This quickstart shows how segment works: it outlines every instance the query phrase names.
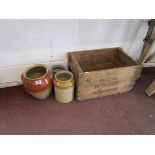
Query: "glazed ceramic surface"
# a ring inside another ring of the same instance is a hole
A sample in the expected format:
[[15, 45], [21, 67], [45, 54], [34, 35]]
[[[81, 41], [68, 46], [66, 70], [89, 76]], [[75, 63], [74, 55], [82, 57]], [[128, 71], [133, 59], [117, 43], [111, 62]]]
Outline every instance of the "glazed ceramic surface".
[[51, 72], [46, 66], [41, 64], [36, 64], [38, 65], [33, 65], [27, 68], [22, 75], [21, 78], [23, 82], [23, 84], [28, 93], [32, 95], [34, 97], [38, 99], [44, 99], [48, 97], [50, 95], [52, 86], [52, 79], [53, 77]]
[[54, 75], [58, 72], [64, 70], [66, 70], [66, 67], [62, 65], [55, 65], [52, 67], [52, 71]]
[[60, 71], [55, 74], [54, 82], [55, 98], [58, 102], [65, 103], [71, 102], [73, 100], [74, 94], [74, 86], [75, 80], [72, 73], [68, 71]]

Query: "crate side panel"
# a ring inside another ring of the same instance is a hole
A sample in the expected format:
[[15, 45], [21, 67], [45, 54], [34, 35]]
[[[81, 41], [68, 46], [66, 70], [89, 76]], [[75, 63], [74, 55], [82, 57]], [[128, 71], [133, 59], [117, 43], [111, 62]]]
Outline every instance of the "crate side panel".
[[131, 57], [121, 50], [119, 49], [117, 49], [116, 60], [118, 60], [120, 64], [121, 62], [122, 66], [125, 66], [123, 67], [127, 66], [131, 66], [138, 65], [137, 62], [134, 61]]
[[84, 73], [83, 76], [84, 77], [80, 77], [79, 82], [79, 86], [87, 86], [91, 85], [95, 83], [95, 84], [106, 83], [108, 83], [106, 84], [114, 82], [129, 81], [138, 79], [141, 72], [141, 68], [133, 67], [132, 68], [128, 68], [124, 69], [125, 68], [119, 69], [115, 69], [105, 70], [93, 72]]
[[[117, 64], [114, 63], [114, 60], [106, 60], [101, 63], [99, 61], [95, 60], [94, 62], [92, 58], [91, 61], [88, 62], [88, 60], [85, 64], [84, 62], [82, 66], [84, 72], [98, 71], [101, 70], [106, 69], [117, 68], [118, 67]], [[100, 63], [97, 63], [98, 62]]]
[[69, 67], [74, 76], [75, 80], [75, 94], [77, 97], [79, 86], [79, 74], [77, 70], [76, 70], [71, 62], [67, 62], [69, 63]]
[[87, 50], [81, 51], [69, 52], [72, 53], [76, 58], [78, 62], [79, 60], [80, 62], [81, 58], [86, 57], [84, 58], [88, 57], [88, 58], [100, 55], [101, 53], [102, 57], [107, 56], [109, 58], [113, 57], [114, 56], [115, 57], [117, 52], [117, 48], [108, 48], [106, 49], [99, 49]]
[[94, 50], [87, 52], [89, 51], [83, 52], [78, 52], [72, 53], [81, 67], [84, 72], [99, 70], [104, 69], [118, 67], [116, 66], [115, 65], [114, 61], [116, 58], [116, 49], [108, 49], [107, 51], [105, 50]]
[[128, 81], [130, 82], [126, 82], [119, 85], [110, 86], [105, 88], [106, 87], [102, 87], [102, 85], [98, 87], [98, 85], [89, 86], [88, 88], [86, 87], [84, 88], [80, 87], [78, 91], [77, 98], [79, 100], [84, 100], [88, 99], [97, 98], [99, 97], [111, 95], [119, 93], [126, 92], [132, 89], [135, 84], [136, 81]]

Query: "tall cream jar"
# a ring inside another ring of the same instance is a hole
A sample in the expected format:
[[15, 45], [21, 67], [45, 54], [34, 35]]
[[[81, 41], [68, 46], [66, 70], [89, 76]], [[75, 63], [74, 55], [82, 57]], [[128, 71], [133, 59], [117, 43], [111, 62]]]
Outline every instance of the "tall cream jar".
[[53, 81], [54, 83], [55, 99], [59, 102], [63, 103], [67, 103], [72, 101], [74, 96], [74, 88], [75, 80], [73, 74], [69, 71], [60, 71], [56, 73]]

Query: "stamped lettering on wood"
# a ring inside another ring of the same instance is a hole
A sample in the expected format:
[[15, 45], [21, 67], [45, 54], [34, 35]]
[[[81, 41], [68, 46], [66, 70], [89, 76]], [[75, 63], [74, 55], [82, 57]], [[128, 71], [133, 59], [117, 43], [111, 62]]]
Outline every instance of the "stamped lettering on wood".
[[111, 88], [107, 89], [104, 90], [100, 89], [99, 89], [93, 92], [93, 94], [97, 94], [97, 95], [109, 92], [117, 91], [119, 89], [117, 88]]

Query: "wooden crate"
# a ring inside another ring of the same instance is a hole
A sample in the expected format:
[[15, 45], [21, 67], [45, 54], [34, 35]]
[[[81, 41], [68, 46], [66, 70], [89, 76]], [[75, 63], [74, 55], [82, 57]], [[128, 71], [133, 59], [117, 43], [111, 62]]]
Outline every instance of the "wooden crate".
[[83, 100], [100, 97], [119, 93], [126, 92], [132, 89], [136, 81], [139, 77], [143, 66], [138, 64], [120, 48], [107, 48], [109, 49], [105, 49], [89, 50], [85, 51], [69, 52], [68, 54], [68, 58], [69, 66], [71, 70], [75, 76], [76, 80], [76, 96], [78, 100]]

